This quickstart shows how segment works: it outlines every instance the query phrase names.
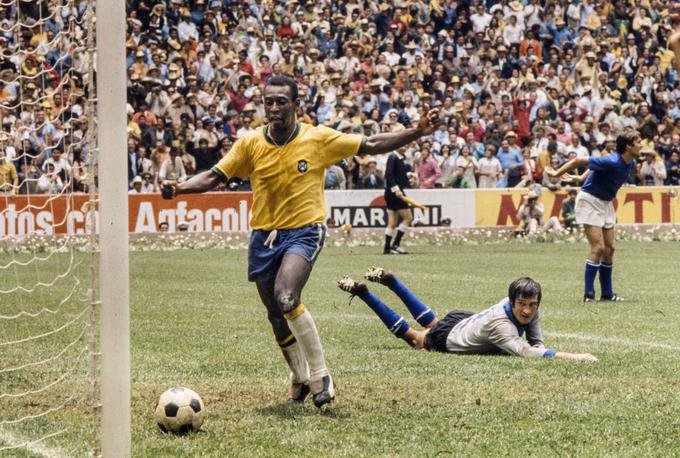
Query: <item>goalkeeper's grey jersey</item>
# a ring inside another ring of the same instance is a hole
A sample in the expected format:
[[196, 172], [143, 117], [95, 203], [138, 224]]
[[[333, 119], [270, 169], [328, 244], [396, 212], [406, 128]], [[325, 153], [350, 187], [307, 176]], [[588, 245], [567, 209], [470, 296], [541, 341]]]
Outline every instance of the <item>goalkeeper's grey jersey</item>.
[[[460, 321], [450, 332], [447, 338], [446, 345], [448, 352], [478, 354], [502, 352], [508, 354], [527, 357], [553, 357], [556, 351], [544, 348], [543, 337], [538, 310], [532, 322], [525, 326], [520, 324], [513, 315], [509, 299], [505, 298], [500, 302], [485, 310]], [[526, 332], [526, 339], [522, 338]]]

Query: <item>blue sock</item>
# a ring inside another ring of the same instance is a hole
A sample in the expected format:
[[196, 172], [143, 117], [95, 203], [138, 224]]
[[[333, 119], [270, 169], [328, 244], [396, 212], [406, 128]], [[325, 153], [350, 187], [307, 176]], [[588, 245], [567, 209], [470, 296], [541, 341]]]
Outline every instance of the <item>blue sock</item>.
[[414, 294], [394, 275], [394, 281], [389, 283], [387, 286], [399, 297], [406, 306], [411, 314], [421, 326], [425, 327], [433, 321], [436, 317], [435, 313]]
[[596, 262], [586, 259], [585, 274], [585, 294], [594, 294], [595, 290], [594, 284], [596, 276], [600, 267], [600, 263]]
[[613, 264], [609, 263], [601, 262], [599, 268], [599, 277], [601, 288], [601, 296], [605, 298], [610, 298], [613, 296], [612, 279]]
[[372, 292], [368, 291], [367, 294], [358, 296], [372, 309], [390, 331], [397, 337], [402, 337], [410, 327], [407, 321], [387, 306], [376, 296]]

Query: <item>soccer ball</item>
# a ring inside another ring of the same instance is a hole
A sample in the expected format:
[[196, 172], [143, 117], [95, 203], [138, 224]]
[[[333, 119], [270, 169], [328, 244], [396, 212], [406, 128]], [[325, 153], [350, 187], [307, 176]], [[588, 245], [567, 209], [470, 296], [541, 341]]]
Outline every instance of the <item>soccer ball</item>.
[[164, 432], [171, 432], [177, 434], [184, 434], [190, 431], [198, 431], [204, 421], [205, 409], [203, 401], [197, 393], [190, 389], [183, 387], [175, 387], [164, 392], [160, 397], [155, 410], [155, 419], [160, 429]]

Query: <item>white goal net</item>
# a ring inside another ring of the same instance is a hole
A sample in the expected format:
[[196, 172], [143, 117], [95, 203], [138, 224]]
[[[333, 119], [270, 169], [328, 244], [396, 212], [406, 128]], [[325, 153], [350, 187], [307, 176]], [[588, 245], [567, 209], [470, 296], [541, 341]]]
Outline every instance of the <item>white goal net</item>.
[[[0, 406], [0, 456], [67, 456], [98, 455], [98, 368], [96, 338], [96, 256], [94, 249], [96, 171], [94, 140], [93, 39], [92, 2], [67, 0], [0, 0], [0, 211]], [[68, 236], [67, 231], [91, 235], [78, 237]]]

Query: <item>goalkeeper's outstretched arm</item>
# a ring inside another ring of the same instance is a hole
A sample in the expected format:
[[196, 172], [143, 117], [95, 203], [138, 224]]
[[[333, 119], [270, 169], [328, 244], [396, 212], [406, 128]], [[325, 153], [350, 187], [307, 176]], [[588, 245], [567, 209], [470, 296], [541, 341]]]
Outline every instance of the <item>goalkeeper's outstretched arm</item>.
[[161, 194], [164, 199], [171, 199], [180, 194], [202, 193], [214, 189], [223, 179], [221, 176], [210, 170], [199, 173], [185, 182], [179, 183], [168, 181], [161, 182]]
[[575, 353], [563, 352], [558, 351], [553, 357], [557, 359], [562, 359], [575, 361], [590, 362], [597, 362], [598, 360], [596, 357], [589, 353], [579, 354]]
[[568, 161], [561, 166], [557, 170], [550, 168], [546, 167], [546, 172], [549, 177], [560, 177], [565, 173], [577, 168], [589, 165], [588, 164], [588, 158], [575, 158]]

